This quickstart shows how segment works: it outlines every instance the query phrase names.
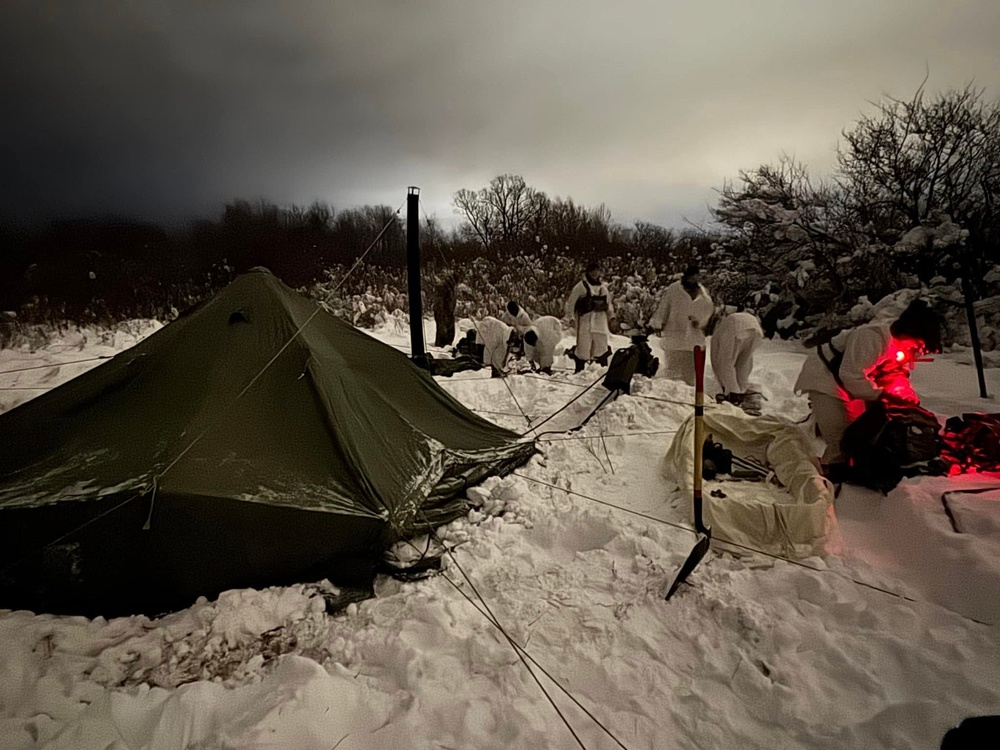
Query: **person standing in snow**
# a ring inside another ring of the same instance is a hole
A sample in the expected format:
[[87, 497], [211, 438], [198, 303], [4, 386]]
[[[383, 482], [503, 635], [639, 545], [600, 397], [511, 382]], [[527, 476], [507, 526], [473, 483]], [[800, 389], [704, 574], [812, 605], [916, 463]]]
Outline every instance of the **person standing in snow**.
[[527, 312], [514, 300], [510, 300], [500, 318], [501, 321], [513, 327], [518, 337], [518, 344], [514, 353], [516, 358], [520, 358], [524, 353], [523, 335], [531, 327], [531, 320]]
[[576, 333], [576, 344], [569, 353], [575, 363], [575, 372], [581, 372], [588, 361], [594, 360], [603, 366], [607, 365], [611, 350], [608, 342], [610, 334], [609, 319], [615, 315], [611, 296], [606, 284], [602, 283], [602, 270], [599, 261], [590, 261], [587, 266], [583, 277], [573, 288], [565, 304], [566, 316], [575, 321]]
[[530, 364], [538, 367], [540, 372], [551, 375], [556, 349], [563, 335], [562, 321], [553, 316], [541, 316], [524, 332], [523, 339], [525, 346], [525, 353]]
[[821, 344], [806, 359], [794, 387], [795, 393], [807, 393], [818, 429], [826, 445], [821, 461], [824, 475], [836, 483], [846, 475], [847, 465], [841, 445], [845, 429], [865, 412], [867, 404], [882, 398], [891, 403], [917, 405], [919, 400], [909, 381], [909, 374], [921, 353], [941, 350], [941, 318], [922, 300], [916, 299], [892, 323], [874, 322], [841, 332], [827, 344]]
[[433, 309], [435, 321], [435, 346], [440, 347], [451, 346], [455, 339], [456, 327], [455, 323], [456, 291], [457, 283], [453, 273], [447, 271], [439, 277], [435, 286], [435, 295]]
[[748, 411], [756, 411], [748, 399], [750, 378], [753, 368], [755, 351], [763, 339], [762, 325], [756, 315], [746, 311], [737, 311], [721, 318], [716, 324], [711, 336], [710, 356], [712, 369], [722, 389], [721, 399], [743, 407]]
[[685, 269], [680, 280], [668, 286], [662, 295], [656, 310], [648, 323], [650, 328], [660, 333], [665, 356], [664, 368], [666, 377], [682, 381], [690, 385], [695, 385], [693, 350], [696, 346], [706, 347], [706, 339], [704, 330], [714, 311], [713, 301], [701, 281], [701, 272], [697, 266], [691, 265]]
[[491, 377], [501, 377], [506, 368], [507, 361], [511, 346], [516, 345], [517, 335], [513, 327], [492, 316], [486, 316], [475, 327], [479, 343], [484, 346], [483, 355], [483, 365], [491, 367]]

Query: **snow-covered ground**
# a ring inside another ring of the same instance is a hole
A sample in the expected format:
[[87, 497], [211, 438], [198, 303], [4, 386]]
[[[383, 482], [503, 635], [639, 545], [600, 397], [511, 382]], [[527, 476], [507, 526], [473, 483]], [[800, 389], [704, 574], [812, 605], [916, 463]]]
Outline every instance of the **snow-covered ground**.
[[[662, 598], [695, 539], [692, 534], [659, 521], [689, 524], [689, 503], [660, 472], [672, 431], [690, 411], [693, 389], [658, 377], [605, 407], [580, 433], [562, 434], [604, 395], [599, 385], [541, 428], [540, 454], [510, 478], [488, 480], [474, 493], [483, 506], [440, 532], [453, 551], [441, 575], [411, 583], [379, 579], [376, 598], [327, 615], [320, 582], [259, 591], [231, 591], [155, 621], [137, 616], [106, 621], [0, 611], [0, 748], [130, 749], [231, 748], [631, 748], [937, 748], [944, 732], [967, 716], [1000, 711], [1000, 491], [951, 498], [963, 533], [955, 533], [940, 499], [943, 490], [1000, 485], [997, 476], [907, 479], [887, 497], [848, 486], [836, 502], [839, 532], [827, 555], [794, 564], [751, 554], [732, 555], [719, 543], [669, 603]], [[443, 388], [487, 417], [521, 432], [528, 428], [524, 416], [550, 415], [601, 375], [596, 366], [578, 375], [518, 376], [502, 380], [467, 372], [440, 381]], [[69, 361], [112, 354], [132, 341], [75, 335], [41, 351], [0, 351], [0, 407], [7, 409], [97, 363]], [[968, 410], [1000, 411], [996, 402], [979, 400], [974, 369], [963, 351], [920, 365], [913, 379], [927, 407], [945, 416]], [[801, 420], [808, 408], [790, 389], [805, 353], [797, 343], [764, 342], [755, 370], [770, 413]], [[406, 331], [374, 334], [405, 350]], [[1000, 392], [1000, 370], [988, 370], [991, 393]], [[58, 368], [22, 369], [61, 362]]]

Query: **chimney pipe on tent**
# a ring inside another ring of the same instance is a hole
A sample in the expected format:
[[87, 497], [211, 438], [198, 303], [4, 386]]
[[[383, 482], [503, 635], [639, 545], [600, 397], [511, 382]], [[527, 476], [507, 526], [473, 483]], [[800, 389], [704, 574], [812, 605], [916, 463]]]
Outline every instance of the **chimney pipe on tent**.
[[407, 269], [411, 348], [411, 360], [422, 367], [427, 368], [427, 356], [424, 347], [420, 271], [419, 228], [419, 187], [409, 186], [407, 197]]

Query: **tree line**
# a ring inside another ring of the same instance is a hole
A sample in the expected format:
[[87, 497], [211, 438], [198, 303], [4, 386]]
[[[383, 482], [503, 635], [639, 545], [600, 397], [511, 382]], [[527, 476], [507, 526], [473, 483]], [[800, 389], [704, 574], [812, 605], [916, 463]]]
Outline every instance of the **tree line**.
[[[237, 200], [227, 205], [217, 219], [196, 221], [184, 232], [172, 234], [153, 223], [115, 219], [57, 220], [40, 232], [0, 234], [0, 310], [14, 311], [23, 319], [63, 319], [79, 322], [107, 322], [129, 317], [167, 317], [227, 284], [236, 275], [256, 266], [265, 266], [293, 288], [305, 288], [325, 280], [331, 268], [348, 266], [367, 250], [366, 262], [402, 275], [406, 260], [405, 216], [387, 205], [365, 206], [337, 211], [327, 204], [281, 207], [269, 202]], [[432, 278], [439, 268], [466, 265], [478, 258], [496, 258], [524, 252], [565, 256], [576, 259], [632, 254], [651, 257], [673, 266], [693, 258], [711, 244], [704, 236], [693, 232], [679, 232], [641, 221], [628, 228], [615, 223], [607, 209], [581, 207], [569, 199], [551, 199], [528, 187], [521, 176], [500, 175], [478, 193], [462, 190], [455, 194], [455, 205], [467, 218], [456, 227], [445, 231], [436, 218], [423, 216], [420, 223], [421, 249], [427, 271]]]

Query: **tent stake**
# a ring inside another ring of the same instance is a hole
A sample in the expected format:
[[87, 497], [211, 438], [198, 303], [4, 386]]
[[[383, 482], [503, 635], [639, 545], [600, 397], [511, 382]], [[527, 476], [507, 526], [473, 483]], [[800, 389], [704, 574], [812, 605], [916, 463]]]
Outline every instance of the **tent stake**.
[[159, 479], [154, 476], [148, 515], [146, 520], [142, 528], [145, 532], [151, 529], [151, 521], [153, 513], [156, 493]]

